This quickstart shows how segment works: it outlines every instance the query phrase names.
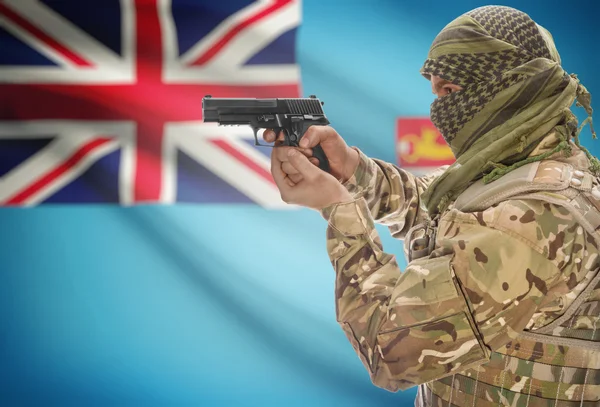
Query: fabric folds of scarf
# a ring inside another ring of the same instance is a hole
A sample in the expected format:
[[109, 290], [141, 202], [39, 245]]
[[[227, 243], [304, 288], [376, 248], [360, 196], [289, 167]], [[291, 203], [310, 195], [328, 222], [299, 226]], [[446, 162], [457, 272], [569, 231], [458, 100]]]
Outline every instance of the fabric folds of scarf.
[[504, 6], [486, 6], [474, 10], [456, 19], [443, 29], [434, 41], [421, 72], [426, 77], [435, 75], [461, 86], [462, 90], [435, 100], [431, 107], [431, 119], [442, 134], [456, 157], [456, 161], [431, 185], [423, 196], [424, 202], [430, 214], [434, 215], [444, 208], [445, 204], [453, 200], [473, 182], [496, 167], [514, 163], [525, 158], [548, 133], [554, 130], [566, 141], [577, 132], [577, 119], [570, 110], [580, 88], [577, 78], [566, 73], [560, 65], [560, 57], [549, 32], [537, 24], [525, 13]]

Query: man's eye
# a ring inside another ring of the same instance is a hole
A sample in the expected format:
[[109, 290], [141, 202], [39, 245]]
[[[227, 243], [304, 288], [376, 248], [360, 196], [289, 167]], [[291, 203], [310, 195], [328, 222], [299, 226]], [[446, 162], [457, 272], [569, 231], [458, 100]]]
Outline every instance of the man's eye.
[[448, 88], [443, 88], [446, 90], [447, 94], [453, 93], [451, 92], [453, 91], [452, 88], [446, 87]]

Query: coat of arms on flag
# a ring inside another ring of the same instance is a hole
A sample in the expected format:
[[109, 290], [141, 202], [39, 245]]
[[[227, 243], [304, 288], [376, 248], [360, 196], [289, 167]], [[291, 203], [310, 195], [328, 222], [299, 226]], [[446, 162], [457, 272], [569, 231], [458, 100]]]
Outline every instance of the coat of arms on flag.
[[421, 175], [426, 173], [441, 166], [452, 164], [455, 159], [453, 153], [439, 132], [429, 118], [420, 117], [416, 118], [397, 118], [397, 137], [396, 135], [398, 162], [399, 166], [408, 170], [416, 175]]
[[0, 4], [0, 41], [4, 48], [0, 60], [0, 205], [33, 205], [55, 202], [110, 202], [119, 204], [192, 202], [203, 203], [251, 202], [267, 207], [285, 207], [269, 172], [269, 151], [254, 147], [251, 129], [222, 127], [202, 122], [201, 99], [206, 94], [222, 97], [300, 97], [300, 77], [295, 55], [295, 39], [301, 13], [299, 0], [228, 1], [224, 2], [169, 0], [3, 0]]

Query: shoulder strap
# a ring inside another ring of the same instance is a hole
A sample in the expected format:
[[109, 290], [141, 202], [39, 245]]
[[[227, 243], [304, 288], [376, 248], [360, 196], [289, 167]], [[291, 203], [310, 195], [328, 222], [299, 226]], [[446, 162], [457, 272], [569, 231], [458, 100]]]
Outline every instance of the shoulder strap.
[[481, 179], [474, 183], [459, 196], [454, 203], [454, 208], [463, 212], [470, 212], [481, 211], [506, 200], [513, 199], [536, 199], [562, 206], [569, 210], [586, 230], [595, 236], [600, 244], [600, 235], [597, 230], [600, 226], [600, 187], [594, 185], [594, 177], [589, 173], [574, 169], [572, 165], [558, 161], [549, 160], [527, 164], [488, 184], [484, 184]]
[[[510, 172], [499, 179], [488, 184], [484, 184], [482, 179], [478, 180], [463, 192], [455, 201], [454, 208], [464, 212], [472, 212], [486, 209], [495, 204], [519, 194], [537, 191], [544, 191], [561, 190], [567, 188], [573, 175], [573, 168], [568, 164], [552, 161], [529, 163]], [[543, 182], [538, 181], [543, 178]]]

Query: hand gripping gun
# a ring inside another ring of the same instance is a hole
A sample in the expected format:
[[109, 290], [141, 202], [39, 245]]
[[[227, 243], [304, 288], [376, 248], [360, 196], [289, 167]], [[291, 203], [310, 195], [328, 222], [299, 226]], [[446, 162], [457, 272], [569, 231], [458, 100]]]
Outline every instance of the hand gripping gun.
[[[258, 130], [263, 129], [273, 129], [277, 136], [282, 130], [285, 139], [282, 145], [298, 147], [301, 139], [311, 125], [326, 125], [330, 123], [324, 113], [322, 107], [323, 103], [313, 95], [308, 98], [276, 98], [266, 99], [244, 98], [217, 98], [207, 95], [202, 99], [203, 117], [204, 122], [216, 122], [222, 125], [250, 125], [253, 130], [255, 139], [255, 145], [273, 147], [265, 144], [260, 144], [258, 140]], [[329, 163], [320, 145], [318, 145], [312, 148], [313, 156], [319, 160], [319, 168], [329, 173]]]

